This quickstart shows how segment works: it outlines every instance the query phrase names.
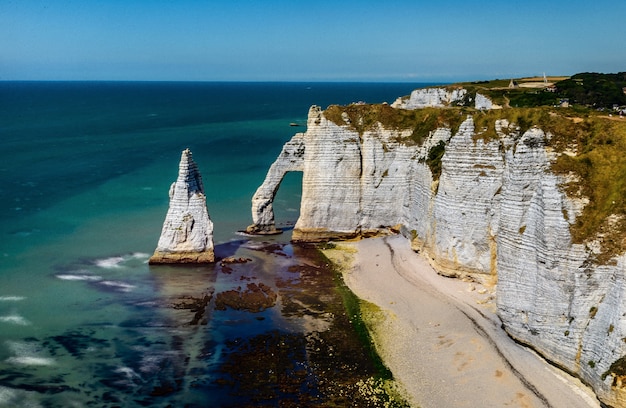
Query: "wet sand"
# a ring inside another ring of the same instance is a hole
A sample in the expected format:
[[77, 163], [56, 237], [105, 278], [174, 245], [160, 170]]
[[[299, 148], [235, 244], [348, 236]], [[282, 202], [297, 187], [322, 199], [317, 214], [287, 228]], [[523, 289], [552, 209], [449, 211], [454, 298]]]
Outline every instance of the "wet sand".
[[372, 329], [377, 350], [398, 381], [403, 384], [414, 406], [425, 407], [550, 407], [587, 408], [601, 406], [590, 389], [574, 378], [549, 364], [535, 353], [511, 340], [501, 328], [501, 323], [495, 312], [494, 288], [485, 287], [479, 284], [439, 276], [422, 256], [412, 251], [408, 241], [400, 235], [339, 244], [337, 250], [327, 251], [329, 257], [343, 266], [345, 282], [356, 295], [379, 306], [386, 317], [377, 320]]

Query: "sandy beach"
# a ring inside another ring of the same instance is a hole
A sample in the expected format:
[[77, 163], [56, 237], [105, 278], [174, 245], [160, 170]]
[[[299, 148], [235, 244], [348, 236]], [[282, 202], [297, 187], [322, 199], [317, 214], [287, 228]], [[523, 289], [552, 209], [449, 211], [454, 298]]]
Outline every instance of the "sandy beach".
[[475, 283], [439, 276], [423, 257], [411, 250], [408, 240], [400, 235], [339, 244], [328, 256], [342, 267], [345, 282], [356, 295], [380, 307], [384, 318], [375, 319], [373, 338], [379, 353], [396, 378], [405, 389], [413, 405], [424, 408], [437, 407], [524, 407], [587, 408], [600, 406], [592, 391], [575, 378], [552, 366], [531, 350], [518, 344], [506, 335], [495, 312], [494, 289]]

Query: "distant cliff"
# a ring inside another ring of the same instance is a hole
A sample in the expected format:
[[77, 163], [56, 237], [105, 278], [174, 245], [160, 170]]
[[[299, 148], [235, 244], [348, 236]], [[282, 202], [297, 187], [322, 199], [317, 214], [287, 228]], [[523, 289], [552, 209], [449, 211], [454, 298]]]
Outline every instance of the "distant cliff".
[[293, 240], [311, 241], [374, 235], [388, 232], [391, 227], [402, 230], [440, 273], [497, 282], [497, 310], [508, 333], [592, 386], [601, 400], [611, 406], [626, 406], [626, 346], [625, 195], [623, 153], [626, 149], [626, 123], [589, 115], [580, 118], [573, 112], [549, 108], [491, 110], [490, 100], [475, 95], [472, 108], [461, 107], [469, 98], [463, 91], [421, 90], [390, 105], [366, 105], [332, 106], [324, 111], [314, 105], [309, 112], [306, 132], [297, 134], [286, 144], [252, 201], [253, 221], [250, 232], [275, 233], [272, 200], [286, 171], [303, 171], [303, 186], [300, 216], [294, 228]]

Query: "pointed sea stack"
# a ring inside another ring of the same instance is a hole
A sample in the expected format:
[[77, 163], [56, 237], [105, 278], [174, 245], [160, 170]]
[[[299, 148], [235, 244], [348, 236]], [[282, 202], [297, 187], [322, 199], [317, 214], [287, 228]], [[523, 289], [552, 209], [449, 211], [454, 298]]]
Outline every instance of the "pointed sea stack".
[[170, 199], [169, 208], [163, 226], [156, 250], [149, 260], [149, 264], [189, 264], [210, 263], [214, 262], [213, 224], [209, 217], [201, 176], [193, 160], [191, 150], [187, 149], [182, 152], [177, 181], [170, 188], [169, 195]]

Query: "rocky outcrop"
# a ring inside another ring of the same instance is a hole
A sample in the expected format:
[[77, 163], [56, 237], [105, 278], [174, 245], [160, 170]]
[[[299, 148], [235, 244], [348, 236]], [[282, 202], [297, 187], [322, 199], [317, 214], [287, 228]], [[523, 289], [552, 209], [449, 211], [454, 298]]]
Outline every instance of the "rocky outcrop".
[[[584, 203], [568, 198], [563, 187], [566, 180], [550, 171], [555, 154], [545, 143], [552, 136], [535, 127], [523, 132], [505, 120], [497, 120], [493, 135], [482, 134], [483, 129], [475, 129], [473, 117], [468, 117], [457, 130], [444, 127], [434, 130], [419, 144], [408, 139], [412, 131], [386, 128], [380, 123], [361, 132], [355, 130], [347, 116], [343, 117], [345, 124], [328, 120], [318, 106], [309, 110], [307, 131], [296, 135], [285, 147], [253, 199], [253, 225], [250, 229], [272, 230], [274, 223], [270, 202], [284, 175], [288, 171], [303, 171], [303, 186], [300, 216], [294, 228], [293, 239], [310, 241], [388, 233], [389, 228], [400, 225], [415, 247], [424, 253], [439, 272], [453, 276], [470, 276], [477, 280], [497, 282], [497, 308], [505, 328], [512, 337], [532, 347], [553, 362], [592, 386], [601, 400], [609, 406], [626, 406], [626, 328], [626, 256], [622, 255], [603, 265], [594, 264], [591, 247], [572, 243], [570, 227], [581, 213]], [[446, 144], [439, 171], [433, 165], [434, 150]], [[438, 101], [445, 99], [438, 91], [433, 93]], [[431, 94], [423, 91], [415, 100]]]
[[493, 108], [494, 106], [492, 100], [487, 97], [479, 93], [476, 93], [475, 100], [475, 108], [479, 110], [489, 110]]
[[408, 98], [404, 97], [398, 98], [391, 106], [395, 108], [408, 109], [416, 109], [428, 107], [445, 107], [463, 99], [467, 93], [466, 89], [460, 88], [450, 90], [443, 88], [427, 88], [423, 89], [418, 89], [413, 91]]
[[442, 88], [426, 88], [414, 90], [408, 97], [399, 97], [393, 102], [391, 106], [398, 109], [419, 109], [429, 107], [435, 107], [440, 108], [457, 105], [465, 105], [469, 106], [473, 102], [475, 109], [482, 110], [487, 110], [499, 108], [501, 107], [494, 104], [490, 98], [477, 92], [473, 97], [463, 88], [456, 88], [452, 89]]
[[182, 152], [177, 180], [171, 185], [169, 193], [170, 200], [169, 207], [163, 226], [156, 250], [149, 260], [149, 264], [196, 263], [209, 263], [214, 262], [213, 225], [208, 213], [202, 180], [196, 164], [193, 160], [191, 151], [187, 149]]

